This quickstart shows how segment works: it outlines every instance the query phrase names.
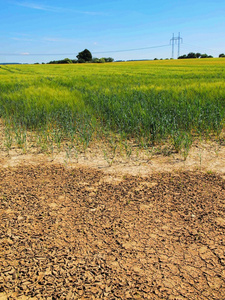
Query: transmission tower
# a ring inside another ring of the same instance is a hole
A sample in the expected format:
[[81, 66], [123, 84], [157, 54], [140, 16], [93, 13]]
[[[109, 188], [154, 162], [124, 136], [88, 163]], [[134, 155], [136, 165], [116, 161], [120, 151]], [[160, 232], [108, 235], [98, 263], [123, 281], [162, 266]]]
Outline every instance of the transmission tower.
[[183, 38], [180, 37], [180, 32], [179, 32], [177, 37], [174, 36], [174, 32], [173, 35], [172, 39], [170, 39], [170, 44], [172, 44], [172, 58], [174, 58], [174, 45], [177, 44], [178, 44], [178, 52], [177, 57], [181, 56], [180, 55], [180, 44], [183, 43]]

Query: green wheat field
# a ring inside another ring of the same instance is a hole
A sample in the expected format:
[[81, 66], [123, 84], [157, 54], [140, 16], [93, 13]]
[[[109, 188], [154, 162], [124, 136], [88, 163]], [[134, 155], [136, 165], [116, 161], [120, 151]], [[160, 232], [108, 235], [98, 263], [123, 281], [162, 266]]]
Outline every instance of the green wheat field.
[[5, 146], [9, 150], [15, 142], [20, 147], [27, 145], [28, 133], [33, 133], [33, 143], [43, 147], [56, 146], [60, 149], [61, 145], [66, 142], [71, 148], [78, 144], [85, 151], [90, 143], [103, 140], [112, 143], [125, 145], [128, 141], [140, 147], [151, 147], [152, 145], [169, 143], [177, 151], [184, 149], [189, 149], [195, 139], [212, 139], [224, 142], [223, 132], [225, 117], [225, 58], [209, 59], [171, 60], [136, 62], [123, 62], [99, 64], [37, 65], [1, 65], [0, 70], [0, 118], [4, 126]]

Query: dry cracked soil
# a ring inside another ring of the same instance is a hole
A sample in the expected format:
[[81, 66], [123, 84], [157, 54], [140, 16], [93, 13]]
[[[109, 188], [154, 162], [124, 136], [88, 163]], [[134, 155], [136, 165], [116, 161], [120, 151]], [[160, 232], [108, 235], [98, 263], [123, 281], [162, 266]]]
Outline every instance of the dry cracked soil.
[[148, 172], [133, 175], [125, 172], [119, 176], [115, 173], [109, 174], [104, 170], [77, 164], [70, 166], [57, 162], [41, 161], [34, 163], [5, 164], [2, 158], [0, 172], [0, 299], [68, 299], [171, 299], [175, 300], [188, 299], [225, 299], [225, 180], [224, 173], [194, 170], [183, 170]]

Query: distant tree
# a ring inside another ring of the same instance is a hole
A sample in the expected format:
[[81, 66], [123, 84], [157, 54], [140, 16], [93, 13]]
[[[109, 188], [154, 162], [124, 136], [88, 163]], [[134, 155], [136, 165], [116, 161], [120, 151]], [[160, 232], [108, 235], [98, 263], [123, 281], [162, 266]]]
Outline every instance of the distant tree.
[[68, 64], [67, 63], [69, 64], [72, 63], [72, 60], [68, 58], [63, 59], [65, 60], [60, 61], [60, 63], [64, 64]]
[[114, 59], [111, 57], [106, 58], [104, 57], [105, 62], [114, 62]]
[[219, 57], [224, 58], [225, 56], [225, 54], [223, 53], [219, 55]]
[[105, 58], [100, 58], [99, 61], [99, 63], [105, 63]]
[[105, 58], [93, 58], [92, 61], [94, 63], [105, 63]]
[[196, 58], [197, 57], [195, 53], [194, 52], [190, 52], [189, 54], [188, 52], [187, 58]]
[[112, 62], [115, 60], [113, 58], [109, 57], [107, 58], [103, 57], [101, 58], [93, 58], [92, 61], [94, 63], [103, 63], [108, 62]]
[[178, 57], [178, 59], [182, 59], [197, 58], [213, 58], [213, 56], [205, 54], [191, 52], [189, 53], [187, 54], [189, 55], [184, 54], [184, 55]]
[[185, 54], [183, 55], [178, 57], [178, 59], [186, 59], [187, 57], [187, 55]]
[[80, 63], [85, 63], [86, 61], [84, 59], [80, 58], [80, 60], [79, 58], [77, 62]]
[[208, 55], [206, 54], [201, 54], [201, 58], [208, 58]]
[[66, 59], [55, 61], [51, 61], [47, 64], [68, 64], [73, 63], [71, 62], [73, 61], [68, 58], [64, 58]]
[[98, 63], [99, 62], [99, 58], [93, 58], [92, 61], [94, 63]]
[[81, 52], [79, 52], [77, 56], [76, 56], [78, 60], [79, 63], [84, 62], [88, 62], [92, 61], [92, 56], [91, 52], [87, 49], [86, 49]]

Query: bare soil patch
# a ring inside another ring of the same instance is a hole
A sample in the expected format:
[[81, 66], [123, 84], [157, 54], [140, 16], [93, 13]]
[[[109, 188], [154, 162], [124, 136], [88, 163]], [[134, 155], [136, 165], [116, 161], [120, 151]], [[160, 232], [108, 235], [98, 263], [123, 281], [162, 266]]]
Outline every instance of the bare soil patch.
[[26, 164], [1, 167], [0, 175], [0, 299], [225, 299], [225, 242], [224, 238], [225, 224], [225, 181], [221, 175], [210, 172], [184, 171], [149, 173], [134, 176], [124, 173], [119, 176], [89, 167], [74, 165], [69, 168], [59, 163], [36, 163], [32, 165]]
[[[105, 157], [101, 145], [91, 145], [84, 154], [57, 152], [47, 155], [31, 147], [27, 152], [14, 146], [6, 153], [3, 135], [0, 142], [0, 300], [15, 299], [67, 299], [175, 299], [225, 299], [225, 147], [212, 142], [194, 143], [185, 161], [179, 153], [166, 153], [154, 151], [133, 152], [128, 158], [119, 153], [112, 158], [109, 151]], [[0, 137], [3, 132], [0, 125]]]

